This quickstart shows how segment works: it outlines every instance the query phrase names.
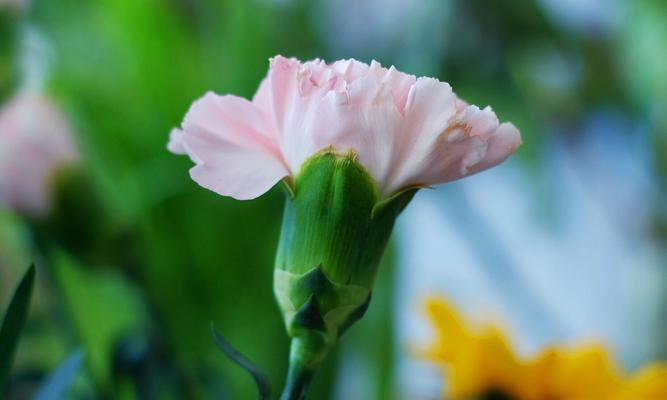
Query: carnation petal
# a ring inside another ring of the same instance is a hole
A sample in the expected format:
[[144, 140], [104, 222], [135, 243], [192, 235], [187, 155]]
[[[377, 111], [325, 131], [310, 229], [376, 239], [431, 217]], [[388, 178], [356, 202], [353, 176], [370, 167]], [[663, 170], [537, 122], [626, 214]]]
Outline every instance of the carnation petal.
[[215, 161], [196, 165], [190, 172], [192, 179], [200, 185], [221, 195], [233, 197], [238, 200], [247, 200], [257, 198], [269, 190], [279, 181], [287, 175], [283, 165], [274, 158], [258, 152], [252, 151], [228, 144], [220, 143], [216, 146], [212, 146], [211, 150], [216, 152]]
[[345, 60], [341, 60], [334, 62], [331, 66], [332, 69], [342, 76], [348, 83], [367, 75], [370, 68], [368, 64], [358, 61], [354, 59], [349, 59]]
[[488, 149], [484, 158], [470, 169], [469, 174], [473, 174], [493, 167], [504, 161], [512, 154], [516, 151], [521, 144], [521, 137], [518, 129], [512, 123], [503, 123], [498, 126], [488, 140]]
[[401, 114], [395, 105], [390, 86], [382, 82], [382, 76], [370, 73], [364, 77], [353, 81], [349, 86], [346, 101], [341, 102], [338, 96], [330, 94], [318, 109], [318, 119], [312, 125], [317, 133], [315, 145], [320, 148], [331, 146], [341, 152], [354, 151], [357, 155], [360, 162], [375, 180], [378, 188], [384, 187], [389, 175], [401, 127]]
[[397, 144], [393, 173], [384, 191], [385, 196], [403, 188], [415, 185], [428, 185], [439, 183], [430, 176], [434, 168], [434, 162], [442, 163], [453, 159], [456, 155], [436, 150], [442, 140], [442, 133], [448, 128], [450, 119], [456, 114], [456, 97], [448, 84], [429, 78], [419, 78], [411, 88], [407, 98], [404, 110], [404, 118], [400, 143]]
[[402, 187], [421, 185], [427, 186], [448, 182], [462, 178], [495, 166], [514, 153], [520, 144], [520, 133], [512, 124], [500, 124], [497, 117], [490, 107], [481, 109], [474, 105], [468, 105], [453, 94], [449, 85], [434, 80], [422, 81], [421, 77], [411, 91], [406, 107], [406, 118], [413, 118], [409, 130], [419, 135], [408, 150], [407, 161], [389, 189], [394, 191]]
[[258, 102], [266, 107], [272, 123], [276, 130], [278, 143], [289, 172], [293, 175], [297, 174], [302, 163], [310, 156], [321, 149], [315, 145], [319, 132], [313, 125], [322, 126], [331, 122], [330, 129], [335, 125], [336, 121], [330, 121], [327, 115], [319, 113], [321, 103], [325, 96], [330, 93], [335, 83], [335, 77], [328, 75], [329, 67], [324, 63], [317, 60], [303, 65], [296, 60], [277, 56], [271, 60], [271, 65], [265, 87], [260, 89], [262, 93], [258, 93]]
[[392, 66], [387, 71], [383, 80], [386, 84], [390, 86], [395, 103], [400, 112], [403, 114], [411, 87], [415, 84], [417, 78], [413, 75], [407, 74], [400, 72], [394, 67]]
[[[500, 124], [495, 114], [489, 107], [481, 109], [458, 98], [448, 84], [432, 78], [420, 78], [400, 72], [393, 67], [388, 69], [373, 61], [370, 65], [353, 59], [337, 61], [330, 65], [318, 59], [302, 63], [296, 59], [277, 56], [271, 59], [269, 71], [251, 101], [233, 96], [220, 96], [209, 94], [194, 104], [185, 119], [183, 133], [173, 131], [168, 149], [177, 153], [186, 152], [197, 165], [192, 174], [220, 193], [238, 193], [238, 189], [223, 189], [221, 182], [235, 178], [215, 169], [235, 172], [240, 177], [252, 165], [243, 163], [244, 156], [271, 172], [252, 175], [249, 179], [258, 181], [264, 192], [276, 180], [286, 175], [296, 176], [305, 160], [321, 150], [332, 149], [339, 153], [354, 152], [359, 162], [375, 181], [380, 197], [384, 199], [409, 187], [426, 186], [452, 181], [497, 165], [514, 152], [520, 144], [520, 134], [512, 124]], [[210, 182], [216, 174], [225, 177], [214, 184]], [[244, 168], [228, 164], [232, 159]], [[225, 184], [238, 188], [238, 182]], [[229, 149], [237, 149], [238, 155], [232, 154]]]
[[186, 155], [187, 153], [183, 141], [183, 136], [184, 134], [182, 130], [174, 128], [170, 133], [169, 141], [167, 145], [167, 149], [171, 152], [175, 154], [182, 155]]
[[194, 103], [185, 118], [182, 132], [172, 131], [174, 143], [170, 143], [170, 149], [176, 152], [184, 150], [197, 165], [191, 171], [192, 178], [201, 185], [220, 194], [243, 200], [257, 197], [267, 191], [287, 174], [275, 137], [264, 113], [248, 100], [234, 96], [220, 96], [210, 93]]
[[186, 115], [183, 126], [185, 144], [188, 136], [193, 132], [202, 131], [243, 147], [257, 148], [274, 154], [280, 158], [276, 143], [276, 135], [270, 125], [265, 114], [251, 102], [243, 98], [230, 95], [220, 96], [209, 92], [193, 104]]

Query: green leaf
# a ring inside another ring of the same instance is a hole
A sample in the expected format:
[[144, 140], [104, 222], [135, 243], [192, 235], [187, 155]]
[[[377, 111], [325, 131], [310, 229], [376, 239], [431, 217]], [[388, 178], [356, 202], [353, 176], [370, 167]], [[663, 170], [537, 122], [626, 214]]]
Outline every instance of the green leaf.
[[14, 354], [17, 346], [20, 333], [25, 323], [27, 316], [31, 294], [34, 285], [35, 273], [34, 265], [31, 265], [26, 272], [14, 293], [6, 312], [0, 328], [0, 394], [4, 393], [8, 380]]
[[227, 355], [234, 362], [249, 373], [255, 381], [258, 391], [260, 400], [267, 400], [271, 399], [271, 391], [270, 384], [265, 374], [253, 363], [246, 357], [227, 342], [217, 330], [213, 324], [211, 324], [211, 332], [214, 338], [215, 342], [219, 349]]

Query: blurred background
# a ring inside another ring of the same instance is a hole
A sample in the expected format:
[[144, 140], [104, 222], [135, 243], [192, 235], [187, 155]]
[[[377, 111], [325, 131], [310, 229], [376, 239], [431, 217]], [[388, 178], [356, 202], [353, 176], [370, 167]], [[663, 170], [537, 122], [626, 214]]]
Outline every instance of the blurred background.
[[[458, 95], [473, 104], [492, 106], [501, 120], [513, 122], [522, 131], [523, 147], [510, 161], [493, 170], [432, 190], [422, 190], [399, 220], [368, 315], [344, 336], [316, 380], [312, 399], [437, 399], [444, 384], [438, 368], [413, 358], [410, 349], [425, 343], [432, 333], [418, 305], [426, 295], [441, 294], [474, 318], [501, 321], [521, 354], [534, 354], [547, 344], [602, 340], [627, 370], [667, 356], [667, 5], [662, 0], [464, 0], [148, 0], [52, 1], [0, 0], [0, 96], [4, 105], [25, 93], [40, 95], [75, 138], [79, 155], [75, 166], [59, 176], [52, 214], [35, 216], [0, 203], [0, 308], [4, 308], [23, 271], [35, 260], [39, 279], [12, 373], [9, 399], [33, 398], [57, 368], [82, 362], [67, 399], [254, 399], [254, 381], [215, 348], [208, 328], [212, 321], [232, 344], [266, 371], [275, 389], [281, 387], [286, 369], [288, 342], [272, 293], [272, 269], [284, 197], [279, 187], [255, 201], [239, 202], [198, 187], [189, 177], [190, 160], [166, 152], [169, 130], [180, 123], [191, 102], [208, 90], [251, 97], [268, 67], [268, 57], [278, 54], [300, 58], [377, 60], [411, 74], [434, 76], [450, 83]], [[49, 130], [52, 120], [28, 112], [25, 117]]]

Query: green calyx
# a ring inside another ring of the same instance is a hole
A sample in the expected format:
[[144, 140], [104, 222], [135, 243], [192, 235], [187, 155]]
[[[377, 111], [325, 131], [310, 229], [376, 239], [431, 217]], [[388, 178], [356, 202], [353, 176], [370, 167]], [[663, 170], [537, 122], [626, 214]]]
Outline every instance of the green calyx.
[[366, 310], [371, 298], [370, 290], [360, 286], [335, 284], [325, 276], [322, 268], [319, 266], [304, 274], [295, 274], [279, 269], [274, 272], [274, 290], [285, 320], [288, 334], [292, 339], [290, 354], [290, 368], [287, 384], [282, 399], [304, 399], [310, 381], [326, 355], [337, 339], [349, 326], [360, 318]]
[[390, 237], [396, 218], [412, 198], [417, 189], [411, 188], [386, 199], [380, 198], [375, 183], [364, 168], [357, 162], [354, 153], [340, 154], [328, 150], [317, 154], [306, 161], [291, 185], [290, 197], [286, 203], [274, 274], [274, 291], [284, 317], [287, 332], [292, 339], [288, 385], [282, 399], [303, 398], [304, 389], [325, 355], [341, 334], [364, 314], [370, 301], [372, 289], [382, 255]]
[[274, 274], [274, 290], [280, 307], [283, 313], [289, 337], [297, 337], [307, 332], [313, 335], [312, 340], [317, 340], [322, 348], [329, 347], [348, 327], [362, 316], [370, 302], [371, 294], [369, 289], [355, 285], [343, 285], [332, 282], [324, 273], [320, 265], [310, 271], [300, 275], [277, 269]]
[[388, 199], [380, 199], [373, 180], [362, 166], [357, 162], [353, 153], [341, 155], [328, 150], [314, 156], [305, 162], [295, 180], [292, 194], [286, 205], [275, 268], [295, 274], [303, 274], [319, 266], [331, 281], [340, 284], [351, 284], [371, 289], [377, 272], [377, 268], [391, 233], [396, 218], [411, 199], [417, 189], [410, 189], [397, 194]]

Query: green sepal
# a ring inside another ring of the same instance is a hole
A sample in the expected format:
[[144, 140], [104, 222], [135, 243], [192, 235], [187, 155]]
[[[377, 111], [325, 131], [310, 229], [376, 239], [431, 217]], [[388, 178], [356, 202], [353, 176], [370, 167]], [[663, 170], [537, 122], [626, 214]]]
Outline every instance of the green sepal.
[[407, 188], [375, 204], [371, 213], [371, 218], [374, 220], [381, 220], [386, 213], [396, 218], [410, 202], [416, 193], [422, 187], [416, 186]]
[[290, 337], [298, 336], [304, 331], [313, 331], [320, 335], [324, 344], [332, 344], [343, 331], [362, 316], [366, 309], [371, 295], [370, 290], [362, 286], [338, 284], [330, 280], [325, 274], [320, 265], [305, 273], [297, 274], [277, 269], [274, 273], [274, 291], [280, 307], [283, 313], [286, 327]]
[[282, 312], [288, 334], [292, 339], [290, 349], [290, 362], [288, 378], [281, 400], [303, 399], [314, 374], [330, 349], [342, 333], [365, 313], [371, 298], [370, 290], [362, 286], [336, 283], [327, 277], [320, 265], [304, 273], [298, 274], [278, 269], [274, 273], [274, 292]]
[[385, 249], [397, 217], [412, 198], [418, 188], [409, 188], [385, 199], [380, 198], [375, 182], [364, 168], [357, 162], [355, 153], [339, 154], [327, 149], [308, 159], [302, 166], [300, 172], [295, 178], [293, 187], [285, 207], [282, 228], [276, 261], [276, 268], [298, 274], [303, 274], [319, 264], [328, 278], [335, 283], [362, 286], [371, 290], [380, 260]]

